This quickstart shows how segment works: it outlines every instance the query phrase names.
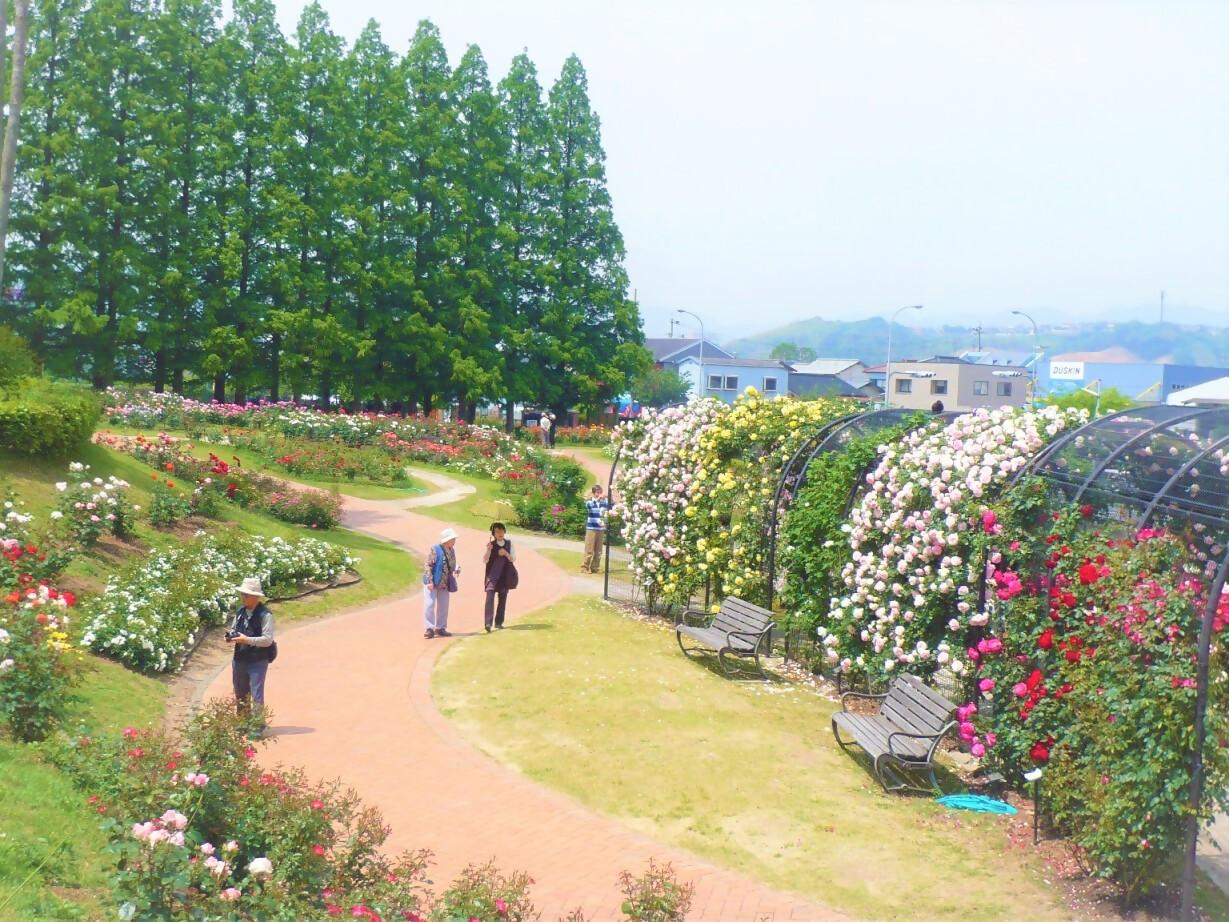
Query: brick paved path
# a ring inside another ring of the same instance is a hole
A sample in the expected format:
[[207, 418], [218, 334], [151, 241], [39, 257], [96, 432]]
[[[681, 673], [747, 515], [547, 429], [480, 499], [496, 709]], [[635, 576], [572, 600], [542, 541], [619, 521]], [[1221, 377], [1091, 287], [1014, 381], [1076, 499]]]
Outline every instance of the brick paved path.
[[[437, 712], [430, 693], [430, 673], [436, 658], [447, 643], [500, 643], [500, 635], [482, 633], [481, 556], [485, 534], [459, 527], [460, 592], [453, 597], [450, 623], [455, 639], [426, 641], [422, 636], [421, 599], [417, 593], [279, 633], [280, 658], [270, 671], [268, 692], [277, 740], [266, 758], [303, 767], [311, 777], [341, 779], [382, 812], [394, 831], [389, 844], [393, 850], [428, 847], [436, 853], [433, 878], [439, 891], [468, 863], [494, 859], [503, 871], [526, 870], [534, 877], [533, 898], [544, 920], [552, 920], [580, 906], [591, 921], [619, 919], [617, 877], [624, 868], [638, 873], [651, 858], [672, 862], [683, 878], [697, 885], [692, 920], [839, 920], [842, 916], [799, 897], [773, 891], [739, 874], [726, 871], [594, 813], [573, 800], [536, 784], [477, 751]], [[346, 498], [345, 524], [424, 553], [436, 539], [442, 522], [409, 512], [405, 501], [376, 502]], [[570, 577], [533, 550], [522, 546], [518, 551], [521, 586], [509, 597], [509, 621], [569, 594]], [[205, 696], [229, 695], [229, 669], [213, 677]]]

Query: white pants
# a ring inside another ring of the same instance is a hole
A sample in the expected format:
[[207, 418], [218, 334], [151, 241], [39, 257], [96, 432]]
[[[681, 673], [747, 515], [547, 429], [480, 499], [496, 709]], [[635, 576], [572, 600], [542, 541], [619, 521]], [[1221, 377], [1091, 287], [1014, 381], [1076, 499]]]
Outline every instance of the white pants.
[[435, 590], [430, 587], [424, 587], [423, 595], [424, 599], [424, 628], [431, 630], [446, 630], [448, 618], [450, 598], [451, 593], [446, 588]]

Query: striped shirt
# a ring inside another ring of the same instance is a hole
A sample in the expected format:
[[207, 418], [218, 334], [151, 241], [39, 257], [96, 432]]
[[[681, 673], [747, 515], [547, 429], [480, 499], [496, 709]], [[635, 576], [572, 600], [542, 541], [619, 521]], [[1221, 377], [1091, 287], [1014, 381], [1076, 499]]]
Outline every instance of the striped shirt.
[[602, 497], [602, 499], [589, 499], [585, 501], [587, 511], [586, 530], [605, 530], [605, 526], [604, 519], [606, 510], [610, 508], [610, 501]]

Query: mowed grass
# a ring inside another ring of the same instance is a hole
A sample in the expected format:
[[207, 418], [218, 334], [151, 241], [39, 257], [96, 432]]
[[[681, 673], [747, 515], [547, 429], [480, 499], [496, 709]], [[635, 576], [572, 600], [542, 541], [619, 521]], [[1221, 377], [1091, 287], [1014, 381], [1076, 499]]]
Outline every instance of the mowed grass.
[[730, 681], [682, 655], [670, 630], [624, 618], [597, 600], [571, 598], [511, 627], [499, 645], [458, 643], [447, 650], [435, 671], [433, 691], [440, 708], [480, 747], [529, 776], [651, 835], [776, 887], [804, 894], [825, 905], [864, 919], [1040, 920], [1069, 918], [1029, 857], [1006, 856], [998, 818], [968, 813], [949, 814], [927, 799], [884, 795], [860, 762], [836, 747], [829, 718], [836, 705], [806, 688], [786, 684]]
[[[37, 747], [0, 740], [0, 920], [7, 922], [35, 919], [99, 919], [112, 917], [114, 910], [106, 908], [106, 881], [114, 866], [114, 857], [104, 851], [107, 841], [99, 825], [100, 817], [66, 775], [40, 759]], [[84, 678], [67, 725], [74, 732], [98, 733], [117, 732], [125, 726], [150, 727], [160, 722], [166, 688], [161, 682], [129, 671], [113, 663], [94, 657], [86, 657]]]

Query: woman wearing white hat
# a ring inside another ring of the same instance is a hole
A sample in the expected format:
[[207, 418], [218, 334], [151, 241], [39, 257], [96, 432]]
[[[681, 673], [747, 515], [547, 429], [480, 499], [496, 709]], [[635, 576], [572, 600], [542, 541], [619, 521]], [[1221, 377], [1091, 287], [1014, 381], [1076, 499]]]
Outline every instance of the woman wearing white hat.
[[276, 656], [276, 645], [274, 641], [274, 615], [264, 604], [265, 597], [259, 578], [248, 577], [235, 589], [242, 602], [226, 635], [227, 641], [233, 645], [232, 678], [238, 712], [248, 714], [253, 700], [258, 710], [263, 709], [265, 681], [269, 664]]
[[423, 577], [424, 591], [424, 617], [425, 635], [426, 639], [451, 636], [447, 628], [450, 594], [457, 591], [456, 575], [461, 572], [456, 563], [454, 546], [457, 538], [456, 532], [450, 527], [441, 531], [439, 543], [433, 546], [428, 556]]

